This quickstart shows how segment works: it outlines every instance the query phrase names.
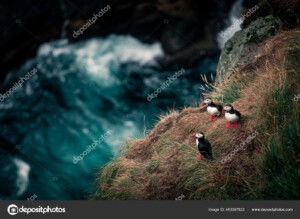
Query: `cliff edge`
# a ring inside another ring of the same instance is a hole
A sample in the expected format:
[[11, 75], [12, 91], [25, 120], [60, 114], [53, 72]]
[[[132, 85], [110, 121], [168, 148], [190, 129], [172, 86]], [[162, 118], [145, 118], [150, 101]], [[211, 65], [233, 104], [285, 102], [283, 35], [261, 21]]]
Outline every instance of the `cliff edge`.
[[[160, 117], [160, 120], [145, 138], [128, 141], [124, 146], [122, 155], [112, 161], [102, 168], [98, 178], [99, 189], [92, 199], [199, 199], [203, 200], [246, 199], [300, 199], [299, 173], [300, 165], [300, 106], [300, 67], [299, 63], [300, 51], [300, 31], [296, 29], [288, 30], [279, 29], [281, 24], [279, 20], [269, 16], [254, 21], [227, 42], [221, 56], [218, 68], [218, 79], [212, 86], [214, 91], [204, 94], [223, 104], [229, 103], [242, 113], [243, 117], [238, 128], [225, 128], [226, 120], [221, 118], [214, 122], [208, 120], [209, 116], [206, 112], [205, 107], [188, 107], [181, 110], [175, 110]], [[198, 152], [190, 135], [200, 131], [204, 132], [207, 139], [211, 142], [215, 160], [211, 161], [196, 158]], [[259, 43], [252, 44], [250, 34], [252, 29], [257, 33], [265, 33], [258, 36]], [[250, 42], [257, 56], [246, 52]]]

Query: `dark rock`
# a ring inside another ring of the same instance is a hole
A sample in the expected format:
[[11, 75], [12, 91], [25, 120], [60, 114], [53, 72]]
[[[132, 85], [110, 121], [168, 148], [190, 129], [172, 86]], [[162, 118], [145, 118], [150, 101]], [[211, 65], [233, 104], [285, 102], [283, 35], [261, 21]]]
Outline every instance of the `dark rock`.
[[217, 68], [217, 77], [219, 81], [231, 75], [237, 68], [241, 68], [249, 64], [253, 61], [260, 56], [259, 51], [259, 47], [264, 41], [270, 37], [275, 35], [282, 28], [282, 23], [279, 19], [274, 17], [270, 15], [270, 16], [259, 18], [253, 22], [245, 28], [235, 33], [233, 37], [227, 41], [224, 48], [221, 53], [221, 54]]

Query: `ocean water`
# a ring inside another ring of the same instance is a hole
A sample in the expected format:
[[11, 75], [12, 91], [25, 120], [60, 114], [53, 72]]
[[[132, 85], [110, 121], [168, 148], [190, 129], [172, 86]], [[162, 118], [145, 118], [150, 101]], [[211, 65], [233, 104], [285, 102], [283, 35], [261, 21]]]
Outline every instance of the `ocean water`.
[[199, 89], [200, 83], [200, 74], [209, 74], [215, 71], [217, 59], [205, 59], [197, 66], [190, 69], [186, 69], [182, 75], [159, 93], [151, 102], [147, 101], [147, 95], [152, 93], [159, 88], [175, 71], [162, 70], [159, 65], [159, 61], [164, 55], [162, 48], [159, 43], [145, 44], [130, 36], [111, 35], [105, 38], [96, 38], [74, 43], [70, 43], [66, 40], [50, 42], [41, 45], [35, 58], [29, 60], [20, 68], [8, 73], [5, 81], [1, 88], [2, 94], [8, 90], [28, 72], [36, 68], [36, 73], [33, 74], [0, 103], [0, 199], [26, 199], [33, 197], [40, 200], [45, 199], [86, 199], [98, 189], [95, 182], [101, 166], [120, 154], [118, 148], [129, 138], [138, 138], [143, 136], [146, 129], [150, 129], [157, 120], [158, 115], [171, 109], [195, 105], [201, 94]]

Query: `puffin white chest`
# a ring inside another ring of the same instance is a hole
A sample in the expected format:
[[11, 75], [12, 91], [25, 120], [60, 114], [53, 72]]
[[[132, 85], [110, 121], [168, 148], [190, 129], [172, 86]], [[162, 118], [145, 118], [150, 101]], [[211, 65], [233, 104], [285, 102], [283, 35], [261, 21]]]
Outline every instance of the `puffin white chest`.
[[198, 148], [199, 141], [200, 140], [196, 139], [196, 145]]
[[214, 107], [208, 106], [207, 108], [207, 112], [212, 116], [219, 115], [220, 113], [217, 108], [218, 107]]
[[226, 119], [231, 122], [237, 122], [239, 119], [239, 117], [234, 113], [231, 114], [231, 113], [226, 112], [225, 115], [225, 119]]

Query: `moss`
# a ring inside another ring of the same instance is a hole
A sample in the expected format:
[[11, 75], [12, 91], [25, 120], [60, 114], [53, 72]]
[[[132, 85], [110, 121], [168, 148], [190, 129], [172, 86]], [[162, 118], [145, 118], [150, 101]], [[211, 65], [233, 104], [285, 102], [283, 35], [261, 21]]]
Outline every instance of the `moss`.
[[282, 22], [276, 17], [270, 15], [266, 17], [261, 17], [252, 22], [249, 26], [235, 33], [232, 38], [227, 41], [221, 54], [217, 68], [217, 81], [223, 81], [227, 79], [237, 71], [237, 70], [247, 66], [255, 61], [257, 55], [259, 55], [258, 51], [260, 44], [276, 34], [280, 30], [282, 26]]

